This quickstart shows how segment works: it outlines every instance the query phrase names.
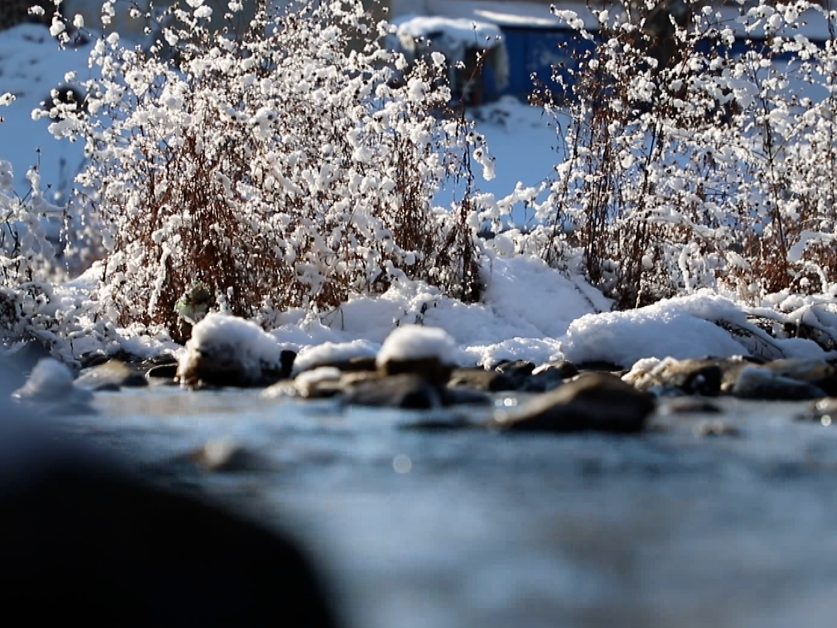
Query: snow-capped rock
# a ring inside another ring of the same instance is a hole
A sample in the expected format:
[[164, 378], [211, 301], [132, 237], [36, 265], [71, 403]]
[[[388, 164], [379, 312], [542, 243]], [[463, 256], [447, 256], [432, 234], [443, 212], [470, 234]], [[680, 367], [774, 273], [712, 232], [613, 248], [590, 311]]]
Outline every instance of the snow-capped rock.
[[241, 387], [267, 385], [290, 375], [294, 354], [282, 348], [273, 336], [265, 332], [256, 324], [241, 318], [219, 313], [210, 313], [193, 328], [191, 337], [186, 346], [186, 351], [179, 363], [177, 376], [182, 385], [193, 386], [203, 384], [215, 386], [232, 386]]

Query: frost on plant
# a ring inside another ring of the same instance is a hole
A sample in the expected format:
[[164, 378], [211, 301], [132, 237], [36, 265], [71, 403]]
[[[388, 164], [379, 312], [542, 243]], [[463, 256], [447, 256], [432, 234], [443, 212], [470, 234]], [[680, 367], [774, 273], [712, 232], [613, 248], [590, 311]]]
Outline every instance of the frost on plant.
[[[86, 84], [86, 112], [67, 112], [51, 126], [55, 135], [81, 137], [90, 163], [77, 179], [86, 190], [94, 190], [108, 256], [99, 298], [116, 309], [123, 322], [159, 323], [176, 333], [178, 300], [196, 284], [222, 299], [232, 313], [253, 319], [270, 310], [301, 306], [315, 309], [337, 306], [355, 292], [380, 292], [399, 277], [423, 279], [462, 296], [478, 296], [476, 272], [445, 248], [447, 243], [475, 256], [475, 241], [464, 209], [452, 212], [433, 208], [430, 201], [442, 182], [462, 167], [463, 125], [441, 123], [450, 95], [435, 64], [417, 63], [401, 81], [404, 60], [378, 47], [374, 39], [388, 30], [387, 24], [372, 24], [358, 0], [295, 3], [289, 11], [270, 16], [264, 2], [243, 39], [211, 31], [203, 2], [190, 2], [163, 15], [159, 41], [148, 49], [126, 48], [115, 33], [97, 43], [89, 61], [101, 70], [101, 78]], [[361, 50], [348, 45], [350, 34], [365, 34], [366, 43]], [[230, 11], [241, 10], [241, 3], [229, 3]]]
[[[19, 340], [37, 338], [48, 344], [51, 339], [51, 330], [55, 325], [55, 304], [51, 300], [52, 290], [48, 281], [55, 252], [52, 244], [46, 237], [42, 221], [46, 215], [61, 215], [64, 209], [49, 202], [40, 185], [40, 177], [36, 166], [29, 170], [27, 177], [31, 187], [29, 193], [24, 197], [17, 196], [13, 187], [13, 173], [11, 164], [0, 156], [0, 343], [5, 344]], [[8, 105], [15, 99], [9, 94], [0, 95], [0, 106]]]
[[[835, 203], [837, 199], [837, 156], [835, 82], [837, 75], [837, 13], [808, 2], [758, 4], [737, 10], [706, 7], [703, 2], [687, 0], [667, 3], [628, 3], [625, 11], [597, 11], [599, 29], [593, 34], [573, 12], [556, 12], [579, 36], [579, 41], [594, 42], [580, 56], [572, 87], [567, 88], [567, 109], [556, 106], [559, 94], [540, 93], [540, 102], [553, 113], [564, 158], [550, 184], [550, 198], [537, 209], [544, 225], [533, 236], [541, 241], [540, 253], [555, 265], [575, 251], [582, 251], [585, 275], [616, 297], [624, 308], [709, 286], [733, 288], [742, 298], [757, 301], [766, 293], [786, 289], [801, 292], [825, 292], [837, 279], [837, 243], [835, 239]], [[805, 33], [807, 24], [822, 25], [826, 41], [811, 41]], [[568, 71], [556, 69], [559, 83]]]

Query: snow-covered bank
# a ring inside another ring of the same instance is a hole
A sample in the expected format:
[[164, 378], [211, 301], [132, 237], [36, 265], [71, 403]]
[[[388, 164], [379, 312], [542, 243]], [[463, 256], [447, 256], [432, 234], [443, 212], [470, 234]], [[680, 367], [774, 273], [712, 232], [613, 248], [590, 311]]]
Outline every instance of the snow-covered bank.
[[[325, 315], [304, 315], [301, 311], [282, 314], [277, 327], [270, 332], [278, 346], [300, 352], [295, 365], [296, 372], [323, 363], [375, 356], [392, 330], [416, 323], [445, 330], [458, 345], [453, 357], [460, 366], [480, 365], [489, 368], [504, 360], [525, 360], [542, 363], [566, 359], [577, 363], [606, 362], [626, 368], [643, 358], [678, 358], [749, 356], [773, 359], [782, 357], [837, 358], [810, 339], [785, 337], [784, 324], [809, 320], [837, 342], [837, 305], [832, 298], [794, 299], [789, 310], [763, 308], [749, 309], [708, 291], [665, 301], [631, 311], [609, 311], [609, 302], [601, 294], [595, 302], [587, 296], [596, 291], [577, 276], [572, 280], [545, 265], [541, 260], [518, 257], [510, 259], [496, 258], [492, 261], [487, 294], [483, 303], [467, 305], [441, 294], [438, 289], [418, 282], [398, 282], [380, 297], [358, 297]], [[755, 324], [756, 316], [762, 324], [769, 319], [775, 327], [769, 333]]]
[[[323, 111], [308, 109], [314, 84], [265, 80], [258, 84], [264, 99], [248, 104], [246, 112], [235, 109], [252, 93], [255, 79], [241, 49], [211, 72], [202, 61], [177, 69], [166, 60], [121, 48], [116, 38], [97, 43], [92, 65], [99, 64], [107, 79], [90, 88], [90, 115], [52, 122], [61, 135], [76, 123], [87, 131], [72, 136], [78, 143], [53, 144], [58, 164], [85, 140], [93, 164], [81, 180], [111, 195], [96, 201], [115, 243], [108, 263], [77, 280], [50, 290], [41, 300], [45, 339], [69, 362], [93, 352], [118, 350], [146, 358], [162, 351], [182, 352], [161, 329], [178, 334], [175, 302], [190, 286], [216, 280], [209, 292], [218, 298], [217, 310], [245, 312], [272, 334], [270, 353], [278, 355], [282, 347], [301, 351], [296, 368], [316, 364], [328, 356], [375, 355], [393, 328], [416, 323], [445, 330], [455, 340], [455, 362], [489, 366], [510, 358], [542, 363], [563, 359], [629, 366], [640, 358], [752, 355], [765, 358], [826, 356], [835, 346], [834, 280], [826, 260], [833, 224], [784, 235], [786, 259], [743, 259], [753, 242], [737, 239], [749, 227], [765, 234], [773, 213], [754, 224], [746, 213], [766, 198], [754, 193], [745, 175], [725, 179], [731, 187], [718, 197], [739, 204], [715, 205], [717, 227], [698, 224], [712, 203], [704, 196], [704, 183], [715, 181], [715, 167], [674, 177], [663, 162], [655, 163], [655, 199], [635, 186], [646, 133], [637, 128], [633, 140], [616, 144], [626, 157], [612, 163], [623, 192], [629, 187], [637, 194], [601, 194], [596, 212], [586, 205], [589, 194], [573, 181], [586, 181], [586, 167], [561, 162], [563, 156], [552, 151], [562, 134], [550, 131], [541, 110], [508, 99], [473, 111], [475, 129], [449, 120], [436, 127], [426, 97], [446, 106], [448, 97], [428, 88], [433, 80], [398, 91], [385, 73], [375, 74], [379, 59], [366, 59], [370, 83], [347, 90], [322, 119]], [[17, 48], [0, 60], [16, 66], [8, 84], [18, 99], [5, 112], [0, 140], [17, 163], [32, 148], [25, 124], [36, 125], [44, 133], [49, 122], [32, 119], [31, 111], [56, 80], [77, 63], [76, 79], [89, 72], [84, 51], [59, 51], [43, 29], [19, 26], [1, 36], [9, 51], [18, 43], [20, 50], [43, 56], [31, 62], [32, 77]], [[296, 23], [324, 44], [310, 50], [319, 65], [307, 64], [305, 54], [289, 54], [286, 76], [307, 76], [314, 69], [334, 89], [319, 87], [322, 98], [341, 90], [347, 75], [363, 75], [334, 45], [338, 30], [317, 31], [316, 21]], [[772, 273], [771, 291], [794, 280], [794, 289], [832, 291], [821, 297], [801, 297], [790, 307], [787, 300], [762, 301], [765, 309], [749, 310], [741, 304], [763, 299], [758, 273]], [[500, 233], [488, 243], [475, 237], [477, 228], [501, 230], [511, 221], [526, 222], [525, 203], [547, 223], [527, 236], [516, 230]], [[583, 279], [584, 273], [616, 295], [623, 307], [677, 293], [679, 297], [629, 312], [611, 312], [612, 304]], [[454, 220], [442, 181], [454, 186], [466, 179], [473, 196], [459, 198], [462, 220]], [[716, 146], [714, 131], [706, 146], [672, 147], [670, 168], [686, 168], [699, 149]], [[334, 141], [323, 144], [317, 128], [296, 123], [300, 116], [333, 126]], [[288, 87], [299, 88], [298, 110], [264, 107], [282, 102]], [[499, 176], [472, 182], [468, 157]], [[734, 154], [706, 153], [735, 174], [740, 163]], [[390, 120], [408, 117], [402, 141], [392, 142]], [[212, 88], [199, 88], [183, 79], [194, 72], [207, 72]], [[740, 79], [733, 95], [746, 103], [754, 84]], [[803, 266], [804, 252], [814, 243], [821, 266]], [[214, 42], [206, 40], [206, 63], [217, 63]], [[781, 202], [788, 223], [803, 210]], [[41, 184], [60, 176], [45, 166], [41, 170]], [[406, 160], [395, 148], [413, 145], [417, 150]], [[260, 181], [259, 188], [240, 188], [232, 182]], [[614, 248], [590, 246], [588, 240], [612, 241]], [[446, 144], [434, 144], [430, 139], [442, 128]], [[567, 111], [548, 110], [555, 125]], [[182, 168], [157, 169], [184, 157]], [[446, 291], [477, 302], [469, 304], [444, 295]], [[223, 171], [234, 152], [237, 171]], [[358, 96], [377, 83], [375, 98]], [[235, 330], [228, 340], [245, 351], [252, 343], [235, 343]], [[609, 207], [609, 198], [621, 198], [625, 206]], [[16, 165], [16, 186], [27, 166]], [[223, 165], [217, 172], [204, 171], [203, 165]], [[581, 133], [588, 118], [575, 116]], [[629, 102], [651, 104], [634, 93]], [[316, 128], [312, 135], [299, 135], [300, 128]], [[148, 129], [163, 132], [146, 142]], [[577, 146], [592, 155], [599, 146]], [[350, 151], [341, 143], [344, 135], [353, 143]], [[404, 204], [404, 188], [416, 196]], [[116, 107], [100, 118], [102, 105]], [[399, 178], [403, 173], [419, 173], [417, 178]], [[137, 169], [137, 154], [148, 160]], [[444, 60], [433, 56], [438, 72]], [[158, 195], [161, 186], [175, 196]]]

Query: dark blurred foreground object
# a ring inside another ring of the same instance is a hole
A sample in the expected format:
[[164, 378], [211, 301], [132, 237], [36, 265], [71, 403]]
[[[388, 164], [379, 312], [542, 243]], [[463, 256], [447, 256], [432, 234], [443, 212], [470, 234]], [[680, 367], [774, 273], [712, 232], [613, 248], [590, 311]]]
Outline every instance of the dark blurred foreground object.
[[337, 625], [328, 602], [307, 558], [294, 544], [272, 532], [200, 500], [148, 484], [82, 448], [57, 447], [54, 435], [23, 436], [7, 422], [0, 429], [0, 595], [4, 616], [11, 617], [13, 626], [51, 626], [74, 623], [86, 626], [136, 627], [141, 626], [272, 626], [331, 627]]

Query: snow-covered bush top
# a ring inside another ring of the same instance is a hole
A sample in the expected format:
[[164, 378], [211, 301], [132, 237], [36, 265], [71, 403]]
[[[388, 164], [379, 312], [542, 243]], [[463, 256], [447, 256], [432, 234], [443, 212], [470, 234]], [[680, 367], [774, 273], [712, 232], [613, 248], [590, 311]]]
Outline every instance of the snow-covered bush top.
[[[463, 172], [471, 145], [481, 150], [464, 121], [445, 115], [450, 94], [442, 80], [444, 58], [418, 63], [399, 81], [405, 61], [374, 43], [390, 26], [371, 23], [359, 0], [296, 3], [288, 12], [272, 16], [260, 11], [244, 39], [234, 39], [205, 28], [212, 10], [197, 0], [165, 16], [159, 41], [148, 50], [124, 47], [115, 33], [95, 45], [90, 60], [102, 77], [86, 82], [86, 112], [52, 109], [54, 135], [84, 140], [90, 164], [77, 179], [85, 190], [94, 190], [109, 254], [99, 298], [122, 320], [164, 324], [176, 334], [175, 303], [192, 285], [203, 284], [217, 297], [218, 307], [246, 317], [263, 319], [272, 311], [294, 307], [327, 308], [341, 304], [353, 293], [380, 292], [398, 278], [420, 278], [472, 299], [479, 294], [468, 198], [454, 212], [432, 207], [431, 200], [445, 179]], [[361, 51], [348, 45], [351, 33], [367, 38]], [[242, 4], [232, 2], [230, 20]]]
[[[573, 86], [536, 95], [556, 126], [559, 158], [553, 178], [537, 189], [518, 188], [504, 199], [474, 192], [471, 160], [493, 177], [494, 164], [482, 136], [448, 113], [445, 58], [431, 54], [414, 66], [372, 42], [394, 28], [370, 22], [358, 1], [300, 2], [291, 12], [270, 17], [260, 12], [243, 41], [209, 31], [210, 7], [192, 0], [162, 16], [155, 45], [148, 50], [125, 46], [115, 33], [97, 41], [90, 60], [97, 78], [82, 85], [83, 104], [55, 101], [48, 113], [54, 135], [82, 141], [90, 164], [78, 179], [80, 199], [97, 210], [92, 220], [109, 249], [91, 311], [68, 324], [78, 311], [58, 312], [48, 285], [37, 282], [37, 270], [51, 247], [34, 225], [34, 215], [61, 211], [44, 199], [37, 171], [30, 172], [33, 194], [19, 199], [9, 189], [10, 166], [0, 162], [0, 208], [5, 212], [1, 248], [0, 320], [8, 332], [26, 330], [52, 340], [49, 318], [59, 318], [77, 356], [91, 333], [110, 335], [116, 322], [152, 335], [160, 322], [178, 337], [177, 301], [188, 306], [192, 287], [205, 285], [213, 308], [271, 325], [272, 313], [301, 305], [315, 312], [341, 305], [353, 293], [377, 294], [405, 279], [418, 278], [469, 301], [480, 298], [480, 249], [472, 233], [490, 219], [500, 230], [512, 205], [523, 204], [535, 211], [536, 224], [505, 232], [489, 244], [502, 256], [536, 253], [561, 270], [579, 268], [623, 308], [702, 290], [737, 291], [739, 300], [804, 299], [803, 293], [837, 294], [835, 88], [837, 72], [836, 12], [805, 2], [747, 5], [736, 18], [689, 0], [650, 7], [630, 2], [631, 17], [616, 9], [596, 12], [597, 29], [568, 10], [554, 12], [593, 50], [582, 54], [577, 68], [555, 68], [558, 83], [572, 73]], [[433, 195], [459, 174], [466, 182], [453, 211], [432, 206]], [[601, 334], [590, 318], [574, 328], [578, 339]], [[71, 29], [57, 18], [51, 31], [61, 40]], [[103, 23], [113, 15], [115, 0], [104, 1]], [[205, 307], [180, 310], [192, 322]], [[350, 34], [367, 37], [368, 43], [350, 47]], [[660, 10], [677, 5], [687, 12], [667, 15]], [[231, 21], [243, 3], [229, 2]], [[741, 51], [742, 37], [758, 38]]]
[[[26, 196], [21, 197], [14, 191], [14, 174], [11, 164], [0, 156], [0, 343], [36, 337], [47, 342], [51, 334], [50, 329], [56, 326], [55, 305], [50, 303], [51, 286], [46, 282], [52, 270], [50, 265], [55, 255], [53, 244], [47, 239], [43, 221], [45, 216], [61, 216], [65, 209], [52, 203], [45, 194], [37, 166], [33, 167], [25, 174], [31, 188]], [[14, 94], [4, 93], [0, 95], [0, 124], [4, 123], [1, 108], [14, 102]]]
[[571, 11], [554, 11], [555, 15], [576, 32], [588, 51], [578, 54], [578, 68], [555, 68], [554, 78], [564, 89], [542, 90], [535, 97], [553, 115], [562, 161], [558, 163], [545, 200], [533, 200], [538, 190], [517, 191], [502, 203], [529, 202], [542, 226], [521, 242], [520, 249], [537, 252], [559, 267], [581, 252], [585, 275], [628, 308], [705, 287], [732, 289], [743, 299], [758, 302], [765, 294], [785, 289], [803, 293], [827, 293], [837, 280], [837, 243], [835, 239], [835, 205], [837, 201], [837, 38], [837, 12], [809, 2], [769, 3], [763, 0], [751, 7], [715, 9], [697, 0], [629, 5], [634, 15], [621, 10], [595, 11], [600, 26], [594, 33]]

